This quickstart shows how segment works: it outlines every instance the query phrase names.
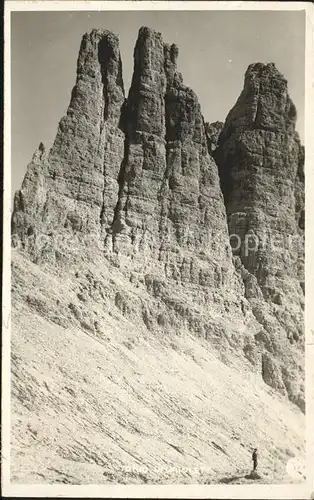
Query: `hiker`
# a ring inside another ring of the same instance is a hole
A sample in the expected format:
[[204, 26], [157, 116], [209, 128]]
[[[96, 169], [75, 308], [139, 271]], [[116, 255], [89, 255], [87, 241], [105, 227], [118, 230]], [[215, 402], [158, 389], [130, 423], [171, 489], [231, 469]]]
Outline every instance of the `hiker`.
[[256, 447], [253, 451], [252, 455], [253, 465], [253, 470], [254, 472], [257, 468], [257, 464], [258, 456], [257, 448]]

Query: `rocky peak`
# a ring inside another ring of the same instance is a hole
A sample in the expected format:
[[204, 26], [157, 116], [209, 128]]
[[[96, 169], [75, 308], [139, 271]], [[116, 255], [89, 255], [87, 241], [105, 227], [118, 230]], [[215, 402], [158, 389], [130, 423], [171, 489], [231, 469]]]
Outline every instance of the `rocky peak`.
[[[245, 232], [251, 231], [261, 240], [263, 236], [271, 238], [274, 234], [282, 229], [286, 235], [298, 234], [295, 197], [296, 181], [303, 183], [304, 177], [302, 173], [303, 151], [298, 135], [295, 130], [296, 114], [295, 107], [287, 91], [287, 82], [273, 64], [256, 63], [249, 66], [245, 76], [244, 88], [237, 102], [228, 115], [218, 141], [218, 149], [214, 152], [220, 171], [221, 184], [225, 199], [230, 229], [243, 238]], [[242, 256], [249, 271], [257, 272], [257, 262], [249, 256]], [[260, 281], [264, 279], [263, 273], [258, 273]], [[272, 252], [268, 253], [268, 263]], [[239, 225], [235, 219], [239, 219]]]
[[[134, 52], [134, 70], [129, 95], [125, 100], [118, 37], [107, 30], [93, 30], [83, 37], [78, 57], [76, 81], [66, 115], [61, 119], [53, 146], [48, 153], [41, 144], [29, 165], [20, 191], [16, 192], [12, 222], [13, 245], [17, 246], [39, 265], [48, 262], [67, 271], [73, 257], [89, 262], [99, 261], [103, 268], [113, 269], [125, 286], [121, 295], [117, 284], [111, 286], [124, 315], [129, 311], [149, 329], [168, 333], [184, 330], [207, 339], [220, 353], [235, 352], [252, 369], [263, 375], [265, 381], [302, 406], [302, 389], [296, 367], [301, 342], [303, 294], [299, 283], [302, 279], [302, 249], [274, 251], [251, 245], [247, 252], [247, 238], [260, 238], [271, 233], [285, 236], [302, 234], [301, 220], [304, 207], [302, 163], [303, 152], [294, 129], [295, 117], [294, 106], [287, 92], [287, 83], [273, 65], [252, 64], [246, 72], [244, 90], [223, 125], [218, 123], [206, 127], [195, 91], [185, 85], [177, 68], [178, 48], [164, 42], [161, 34], [143, 26], [139, 32]], [[227, 229], [241, 241], [233, 256]], [[128, 307], [128, 291], [132, 287], [135, 306]], [[146, 300], [139, 300], [138, 288]], [[292, 372], [282, 370], [285, 364]]]
[[224, 123], [220, 121], [218, 121], [211, 123], [205, 122], [205, 128], [207, 140], [208, 149], [211, 154], [214, 152], [217, 147], [220, 134], [223, 128], [224, 124]]
[[[283, 328], [285, 338], [295, 347], [295, 360], [303, 349], [304, 335], [303, 326], [304, 234], [304, 176], [302, 172], [304, 157], [304, 152], [295, 128], [296, 118], [296, 111], [287, 89], [287, 82], [274, 65], [257, 63], [249, 66], [245, 76], [244, 88], [237, 102], [228, 115], [219, 137], [218, 147], [213, 153], [219, 168], [222, 189], [224, 194], [230, 236], [233, 240], [233, 253], [243, 263], [242, 275], [245, 282], [250, 275], [259, 283], [253, 294], [251, 286], [246, 292], [252, 304], [253, 312], [275, 341], [281, 336], [280, 330]], [[264, 301], [259, 299], [259, 290], [263, 293]]]
[[287, 81], [277, 69], [273, 63], [265, 64], [261, 63], [250, 64], [245, 74], [244, 87], [237, 102], [228, 115], [221, 140], [224, 141], [234, 130], [257, 129], [276, 132], [283, 131], [293, 133], [296, 121], [296, 109], [288, 93], [287, 85]]
[[[77, 81], [72, 93], [72, 99], [70, 105], [70, 109], [75, 108], [77, 104], [82, 104], [80, 100], [78, 101], [79, 94], [85, 95], [88, 91], [98, 93], [100, 88], [103, 90], [103, 99], [104, 103], [103, 116], [104, 121], [110, 119], [117, 122], [120, 118], [121, 103], [124, 99], [124, 90], [122, 76], [122, 66], [119, 48], [119, 41], [117, 36], [111, 32], [106, 30], [95, 29], [83, 36], [80, 48], [77, 65]], [[95, 109], [91, 108], [92, 112]]]
[[176, 83], [179, 85], [183, 83], [182, 75], [177, 70], [177, 61], [179, 53], [179, 49], [175, 43], [171, 45], [166, 43], [164, 46], [164, 67], [167, 79], [167, 84], [168, 86], [172, 85]]
[[43, 160], [45, 156], [46, 152], [46, 150], [44, 145], [41, 141], [38, 147], [35, 151], [33, 155], [32, 160], [34, 162], [39, 161], [39, 162]]
[[165, 133], [164, 112], [163, 107], [163, 96], [165, 91], [166, 81], [163, 65], [163, 43], [161, 34], [143, 26], [139, 31], [138, 37], [134, 51], [134, 71], [127, 103], [127, 112], [128, 134], [131, 135], [135, 131], [139, 131], [151, 133], [163, 137]]
[[[209, 216], [210, 211], [217, 213], [222, 235], [227, 236], [224, 218], [224, 211], [219, 184], [217, 168], [208, 153], [202, 115], [198, 101], [194, 92], [183, 84], [182, 77], [178, 72], [176, 65], [178, 50], [175, 45], [164, 44], [161, 34], [147, 28], [141, 28], [139, 34], [134, 53], [134, 73], [129, 94], [125, 107], [125, 115], [127, 148], [120, 185], [120, 195], [113, 226], [113, 246], [115, 250], [133, 252], [137, 249], [136, 241], [141, 241], [140, 250], [164, 255], [165, 247], [169, 258], [176, 247], [198, 250], [207, 248], [212, 228]], [[208, 214], [204, 220], [204, 213]]]
[[[25, 237], [28, 230], [46, 235], [61, 231], [72, 226], [73, 216], [76, 221], [74, 230], [79, 230], [86, 234], [100, 234], [102, 228], [112, 216], [118, 191], [116, 180], [124, 154], [124, 135], [120, 129], [121, 109], [125, 100], [122, 77], [122, 65], [119, 50], [118, 37], [107, 30], [93, 30], [83, 36], [78, 57], [76, 83], [72, 91], [70, 103], [66, 115], [61, 119], [53, 146], [45, 158], [38, 151], [29, 166], [27, 177], [17, 198], [21, 203], [13, 214], [12, 223], [13, 234], [27, 247], [29, 240]], [[40, 185], [40, 195], [35, 197], [30, 194], [38, 191]], [[51, 243], [51, 237], [47, 237], [49, 244]], [[35, 255], [36, 260], [41, 255]]]

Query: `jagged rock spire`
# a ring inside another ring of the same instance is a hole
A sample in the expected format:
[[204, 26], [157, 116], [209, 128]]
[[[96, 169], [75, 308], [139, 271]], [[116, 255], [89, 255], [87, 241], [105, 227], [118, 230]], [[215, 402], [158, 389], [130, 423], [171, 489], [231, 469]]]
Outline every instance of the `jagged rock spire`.
[[[304, 399], [291, 381], [299, 381], [298, 359], [302, 362], [301, 354], [304, 340], [304, 324], [303, 319], [304, 297], [304, 178], [303, 170], [304, 152], [295, 128], [296, 120], [296, 109], [289, 95], [286, 80], [272, 63], [268, 64], [257, 63], [249, 66], [245, 76], [244, 88], [237, 102], [228, 115], [219, 137], [218, 148], [213, 152], [219, 168], [222, 188], [225, 200], [230, 235], [234, 238], [234, 253], [237, 263], [241, 262], [243, 279], [249, 275], [260, 285], [245, 292], [251, 301], [254, 315], [267, 331], [275, 345], [281, 346], [281, 371], [277, 366], [273, 356], [274, 352], [263, 355], [263, 375], [266, 382], [286, 394], [303, 409]], [[260, 297], [259, 288], [263, 294], [264, 300]]]
[[[83, 234], [100, 234], [102, 224], [112, 218], [118, 192], [117, 178], [124, 153], [124, 135], [120, 128], [121, 109], [125, 100], [122, 76], [122, 67], [117, 36], [106, 30], [95, 29], [84, 35], [81, 42], [77, 64], [77, 72], [76, 83], [72, 91], [70, 103], [66, 115], [61, 119], [53, 146], [50, 152], [44, 158], [39, 149], [28, 167], [28, 172], [21, 190], [17, 195], [17, 201], [12, 220], [12, 233], [27, 245], [27, 232], [32, 225], [45, 235], [71, 227], [73, 217], [78, 221], [75, 225], [76, 230], [80, 229]], [[40, 195], [34, 195], [39, 189]]]
[[[103, 264], [117, 266], [124, 277], [144, 287], [158, 302], [158, 308], [169, 316], [171, 328], [184, 323], [190, 330], [214, 343], [226, 343], [246, 357], [266, 381], [302, 407], [302, 391], [297, 370], [301, 338], [303, 297], [301, 283], [303, 279], [302, 262], [303, 249], [274, 252], [245, 246], [247, 239], [261, 238], [265, 235], [302, 236], [304, 224], [304, 182], [303, 163], [304, 153], [295, 130], [296, 111], [287, 91], [287, 83], [273, 65], [252, 64], [246, 73], [244, 89], [222, 128], [216, 126], [212, 140], [207, 131], [196, 94], [186, 86], [177, 68], [178, 52], [176, 45], [165, 44], [160, 33], [144, 27], [140, 29], [134, 52], [134, 72], [128, 98], [125, 100], [118, 37], [107, 30], [93, 30], [82, 38], [77, 65], [77, 76], [66, 115], [61, 119], [53, 146], [49, 153], [40, 145], [28, 167], [21, 189], [15, 195], [12, 231], [15, 246], [21, 244], [35, 262], [46, 260], [68, 262], [75, 255], [82, 259], [102, 259]], [[143, 315], [145, 325], [160, 325], [157, 312]], [[230, 233], [241, 240], [233, 259], [228, 234], [228, 225]]]
[[[219, 166], [222, 187], [225, 199], [230, 232], [241, 237], [242, 245], [237, 251], [247, 269], [255, 275], [262, 286], [266, 286], [265, 293], [270, 293], [268, 281], [270, 276], [275, 276], [279, 269], [287, 275], [297, 275], [296, 268], [298, 259], [284, 257], [288, 250], [292, 252], [296, 249], [287, 249], [284, 241], [276, 251], [272, 250], [271, 241], [279, 233], [283, 236], [299, 235], [298, 215], [296, 211], [296, 182], [302, 182], [302, 149], [298, 135], [295, 130], [296, 116], [296, 109], [288, 93], [286, 80], [272, 63], [268, 64], [257, 63], [249, 66], [245, 76], [244, 88], [237, 102], [228, 115], [220, 136], [215, 156]], [[247, 252], [245, 247], [245, 236], [249, 231], [260, 241], [257, 249]], [[263, 249], [264, 237], [266, 241]]]

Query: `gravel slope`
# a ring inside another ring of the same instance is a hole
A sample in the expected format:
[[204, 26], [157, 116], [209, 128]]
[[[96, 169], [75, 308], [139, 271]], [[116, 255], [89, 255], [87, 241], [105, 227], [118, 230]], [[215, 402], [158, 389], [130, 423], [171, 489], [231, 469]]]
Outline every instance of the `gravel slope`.
[[[99, 317], [96, 329], [79, 327], [60, 313], [64, 304], [72, 303], [74, 286], [70, 273], [62, 280], [45, 272], [16, 253], [13, 257], [12, 354], [12, 424], [11, 481], [19, 483], [58, 483], [79, 484], [122, 483], [224, 483], [280, 483], [303, 481], [302, 476], [287, 476], [286, 463], [292, 457], [304, 457], [304, 416], [299, 409], [265, 385], [257, 375], [245, 369], [241, 371], [235, 358], [233, 367], [224, 364], [206, 341], [185, 334], [160, 337], [125, 318], [114, 305], [101, 313], [97, 302], [88, 305]], [[260, 448], [259, 479], [247, 477], [251, 469], [251, 453], [254, 446]], [[57, 301], [58, 307], [52, 310], [52, 300]], [[60, 321], [52, 320], [54, 314], [59, 315]]]

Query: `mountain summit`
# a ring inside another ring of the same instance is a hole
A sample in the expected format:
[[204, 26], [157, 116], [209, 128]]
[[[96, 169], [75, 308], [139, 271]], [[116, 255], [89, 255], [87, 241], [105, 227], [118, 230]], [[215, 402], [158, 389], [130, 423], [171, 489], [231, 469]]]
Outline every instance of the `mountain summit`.
[[[287, 82], [273, 64], [254, 63], [247, 69], [243, 92], [223, 123], [205, 124], [196, 94], [184, 84], [178, 68], [179, 47], [164, 43], [161, 34], [143, 26], [139, 32], [134, 52], [134, 71], [129, 94], [125, 97], [118, 37], [107, 30], [93, 30], [82, 38], [77, 64], [77, 76], [66, 115], [61, 119], [53, 146], [48, 152], [41, 142], [27, 169], [21, 189], [15, 194], [12, 221], [13, 324], [12, 347], [14, 397], [18, 405], [14, 419], [17, 450], [27, 417], [57, 411], [62, 436], [72, 413], [94, 421], [80, 445], [68, 442], [43, 445], [43, 464], [50, 453], [64, 458], [71, 482], [87, 470], [73, 466], [74, 454], [92, 464], [124, 463], [122, 448], [135, 453], [139, 460], [148, 460], [149, 448], [138, 448], [138, 439], [156, 440], [151, 464], [163, 455], [172, 464], [171, 453], [159, 446], [172, 435], [175, 442], [183, 432], [191, 454], [197, 440], [185, 418], [198, 423], [206, 435], [213, 424], [220, 444], [200, 453], [202, 464], [227, 447], [238, 424], [236, 452], [241, 463], [246, 461], [246, 448], [253, 446], [254, 433], [262, 440], [269, 465], [275, 456], [272, 442], [288, 443], [285, 428], [266, 406], [272, 403], [279, 413], [287, 412], [287, 426], [295, 428], [294, 419], [303, 419], [297, 407], [304, 411], [303, 363], [304, 355], [303, 309], [304, 305], [304, 152], [295, 129], [296, 111], [287, 91]], [[224, 390], [229, 403], [245, 421], [247, 431], [224, 409]], [[258, 424], [254, 409], [265, 412], [269, 435], [265, 436], [264, 423]], [[111, 418], [100, 391], [114, 404], [115, 424]], [[220, 468], [233, 470], [225, 455], [212, 475], [215, 479]], [[108, 435], [99, 419], [102, 412], [111, 422]], [[294, 451], [303, 439], [289, 430]], [[162, 429], [161, 420], [169, 418], [174, 429]], [[215, 420], [220, 413], [225, 414], [224, 431]], [[149, 434], [151, 425], [157, 428], [159, 439]], [[94, 443], [100, 432], [103, 452]], [[45, 469], [43, 476], [54, 481], [56, 477]], [[182, 453], [179, 463], [191, 465]], [[88, 365], [95, 379], [89, 382]], [[36, 362], [43, 372], [34, 374]], [[127, 429], [133, 438], [121, 437]], [[33, 393], [38, 390], [45, 405]], [[195, 398], [201, 399], [199, 411]], [[24, 429], [29, 440], [31, 430]], [[234, 376], [234, 386], [227, 381]], [[109, 449], [106, 459], [100, 457]]]

